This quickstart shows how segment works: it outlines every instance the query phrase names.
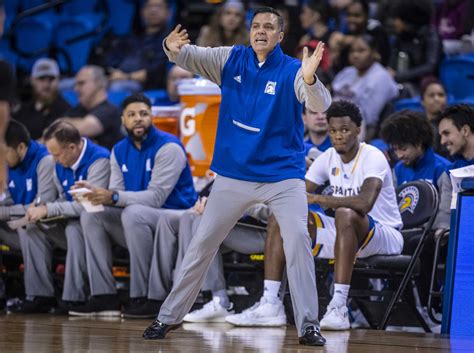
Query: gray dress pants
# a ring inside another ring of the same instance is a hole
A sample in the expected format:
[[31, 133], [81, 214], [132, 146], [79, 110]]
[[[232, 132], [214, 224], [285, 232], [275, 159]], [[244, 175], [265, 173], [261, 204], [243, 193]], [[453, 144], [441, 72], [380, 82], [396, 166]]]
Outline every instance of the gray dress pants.
[[86, 268], [84, 239], [82, 235], [82, 230], [78, 220], [70, 220], [65, 224], [60, 223], [53, 225], [47, 225], [48, 229], [42, 228], [34, 224], [30, 224], [25, 228], [18, 229], [24, 261], [25, 269], [24, 275], [25, 281], [25, 292], [28, 297], [42, 296], [49, 297], [54, 296], [54, 289], [52, 273], [52, 255], [54, 247], [58, 247], [67, 250], [65, 269], [65, 275], [62, 299], [65, 301], [85, 301], [88, 296], [87, 275]]
[[87, 269], [92, 295], [116, 294], [115, 282], [112, 272], [112, 244], [114, 243], [128, 249], [130, 256], [130, 297], [135, 298], [148, 296], [151, 269], [157, 267], [158, 258], [153, 256], [154, 250], [154, 238], [157, 221], [161, 215], [171, 211], [166, 209], [159, 209], [141, 205], [131, 205], [124, 208], [106, 207], [103, 212], [92, 213], [82, 212], [81, 217], [81, 223], [85, 236], [87, 263]]
[[317, 294], [313, 257], [311, 253], [311, 241], [307, 229], [307, 201], [304, 181], [299, 179], [290, 179], [273, 183], [263, 183], [249, 182], [218, 176], [216, 179], [196, 234], [193, 238], [185, 255], [175, 282], [171, 291], [161, 308], [158, 319], [165, 324], [175, 324], [180, 323], [193, 304], [202, 286], [209, 267], [221, 244], [247, 208], [257, 203], [264, 203], [268, 205], [279, 223], [282, 237], [286, 260], [286, 266], [295, 314], [295, 320], [299, 336], [303, 336], [305, 328], [309, 325], [319, 326]]

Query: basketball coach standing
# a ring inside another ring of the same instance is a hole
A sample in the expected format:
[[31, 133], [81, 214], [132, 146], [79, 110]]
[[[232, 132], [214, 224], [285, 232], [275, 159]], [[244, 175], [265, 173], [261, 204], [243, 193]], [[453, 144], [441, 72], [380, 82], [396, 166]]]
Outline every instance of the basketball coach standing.
[[222, 95], [214, 154], [211, 169], [218, 174], [199, 227], [186, 254], [172, 290], [165, 301], [156, 320], [145, 330], [143, 337], [147, 339], [163, 339], [168, 331], [177, 328], [195, 301], [211, 262], [223, 240], [247, 208], [256, 203], [265, 203], [270, 207], [279, 224], [284, 244], [288, 276], [300, 344], [321, 346], [326, 343], [319, 330], [317, 294], [313, 259], [311, 253], [311, 242], [307, 229], [307, 203], [304, 180], [305, 174], [305, 151], [303, 137], [302, 102], [314, 112], [323, 112], [330, 106], [331, 95], [315, 75], [324, 49], [321, 42], [310, 57], [305, 47], [302, 62], [283, 54], [279, 44], [283, 38], [283, 19], [273, 8], [260, 8], [255, 11], [251, 24], [249, 48], [242, 46], [207, 48], [190, 45], [187, 32], [178, 25], [164, 41], [165, 52], [171, 61], [187, 70], [200, 75], [216, 83], [221, 87]]

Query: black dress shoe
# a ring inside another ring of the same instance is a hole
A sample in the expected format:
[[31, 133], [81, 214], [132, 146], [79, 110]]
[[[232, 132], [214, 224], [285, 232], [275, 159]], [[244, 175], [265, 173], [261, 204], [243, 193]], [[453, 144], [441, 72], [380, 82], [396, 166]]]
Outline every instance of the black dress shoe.
[[168, 331], [174, 330], [178, 328], [182, 324], [168, 325], [161, 322], [157, 319], [155, 319], [149, 327], [145, 330], [143, 334], [143, 338], [148, 339], [164, 339]]
[[306, 328], [303, 336], [299, 338], [299, 343], [303, 345], [316, 346], [324, 346], [326, 342], [326, 339], [322, 336], [318, 327], [312, 326], [310, 326]]

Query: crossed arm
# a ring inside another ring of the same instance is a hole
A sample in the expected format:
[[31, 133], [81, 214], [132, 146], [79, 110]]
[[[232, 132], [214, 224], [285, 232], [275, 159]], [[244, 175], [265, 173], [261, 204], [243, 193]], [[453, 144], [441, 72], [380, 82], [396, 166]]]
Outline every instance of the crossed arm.
[[355, 196], [348, 196], [338, 197], [311, 193], [318, 189], [318, 185], [306, 179], [306, 184], [308, 203], [313, 204], [318, 204], [323, 207], [336, 209], [342, 207], [350, 208], [362, 215], [368, 214], [373, 207], [382, 187], [382, 180], [374, 177], [371, 177], [364, 180], [359, 194]]

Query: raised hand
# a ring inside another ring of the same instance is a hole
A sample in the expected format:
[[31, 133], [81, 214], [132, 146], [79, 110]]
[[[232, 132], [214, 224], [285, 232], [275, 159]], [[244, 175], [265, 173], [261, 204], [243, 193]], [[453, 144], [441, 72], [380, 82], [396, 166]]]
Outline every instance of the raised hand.
[[315, 50], [312, 55], [308, 56], [308, 48], [304, 47], [303, 51], [302, 68], [302, 75], [305, 82], [310, 85], [315, 82], [314, 76], [319, 65], [321, 61], [324, 50], [324, 42], [319, 42]]
[[175, 28], [165, 39], [165, 44], [168, 49], [172, 52], [176, 53], [180, 51], [181, 47], [185, 45], [190, 43], [189, 36], [186, 29], [182, 29], [182, 27], [179, 23]]

